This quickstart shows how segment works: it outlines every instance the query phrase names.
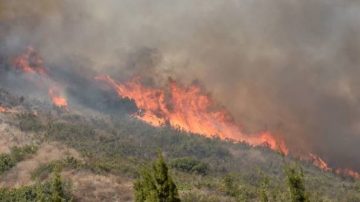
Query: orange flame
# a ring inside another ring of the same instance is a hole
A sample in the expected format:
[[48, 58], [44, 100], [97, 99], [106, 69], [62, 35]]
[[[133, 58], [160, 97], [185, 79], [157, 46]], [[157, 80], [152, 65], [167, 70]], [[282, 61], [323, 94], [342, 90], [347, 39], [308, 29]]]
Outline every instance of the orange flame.
[[0, 106], [0, 113], [3, 113], [8, 112], [8, 109], [4, 107]]
[[334, 172], [340, 175], [350, 176], [351, 177], [355, 179], [359, 179], [360, 181], [360, 173], [357, 172], [347, 168], [343, 169], [338, 169]]
[[19, 56], [15, 58], [14, 63], [14, 67], [19, 70], [26, 73], [35, 73], [43, 75], [45, 75], [47, 71], [43, 64], [43, 60], [42, 59], [39, 55], [32, 47], [28, 47], [24, 53]]
[[[40, 56], [32, 47], [28, 47], [24, 53], [14, 59], [14, 65], [15, 69], [19, 70], [25, 73], [29, 73], [36, 74], [40, 75], [41, 81], [46, 84], [45, 80], [49, 80], [49, 76], [47, 72], [47, 68], [44, 65], [43, 59]], [[66, 99], [60, 95], [58, 88], [54, 87], [49, 87], [49, 85], [50, 84], [46, 85], [48, 88], [48, 93], [53, 104], [58, 107], [63, 108], [67, 108], [68, 104]]]
[[319, 168], [325, 171], [330, 171], [332, 170], [324, 160], [312, 153], [309, 154], [311, 159], [312, 159], [314, 165]]
[[136, 105], [139, 109], [139, 113], [134, 116], [147, 123], [157, 127], [167, 124], [175, 128], [178, 128], [184, 131], [203, 135], [209, 137], [217, 136], [223, 139], [227, 139], [247, 143], [252, 146], [265, 145], [274, 150], [279, 150], [287, 155], [288, 150], [283, 141], [277, 141], [270, 132], [265, 132], [257, 134], [244, 134], [241, 128], [235, 123], [230, 114], [223, 107], [218, 107], [211, 97], [204, 93], [199, 86], [194, 84], [187, 87], [182, 86], [172, 80], [169, 81], [169, 89], [165, 90], [158, 88], [143, 86], [139, 78], [135, 78], [124, 84], [120, 84], [115, 81], [109, 76], [99, 76], [94, 79], [103, 81], [115, 89], [119, 96], [123, 98], [128, 98], [134, 101]]
[[54, 88], [50, 88], [48, 92], [53, 104], [58, 107], [60, 108], [64, 108], [67, 109], [68, 105], [67, 100], [61, 96], [58, 90], [59, 89]]
[[360, 179], [360, 173], [357, 172], [348, 168], [340, 168], [334, 169], [329, 166], [325, 161], [318, 156], [312, 153], [309, 153], [309, 155], [315, 166], [327, 172], [334, 172], [339, 175], [347, 176], [351, 177], [355, 179]]

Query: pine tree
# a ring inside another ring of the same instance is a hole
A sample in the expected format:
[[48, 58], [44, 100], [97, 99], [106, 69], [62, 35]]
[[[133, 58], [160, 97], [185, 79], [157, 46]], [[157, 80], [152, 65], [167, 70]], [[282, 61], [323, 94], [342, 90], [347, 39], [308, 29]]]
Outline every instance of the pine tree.
[[135, 197], [137, 202], [180, 202], [177, 188], [170, 175], [169, 176], [168, 168], [161, 153], [159, 153], [158, 159], [154, 163], [150, 170], [145, 168], [141, 171], [139, 179], [135, 182], [134, 186], [135, 192]]
[[304, 176], [303, 172], [301, 168], [300, 169], [295, 166], [287, 166], [286, 168], [287, 180], [290, 191], [291, 199], [292, 202], [309, 202], [305, 188], [304, 181]]

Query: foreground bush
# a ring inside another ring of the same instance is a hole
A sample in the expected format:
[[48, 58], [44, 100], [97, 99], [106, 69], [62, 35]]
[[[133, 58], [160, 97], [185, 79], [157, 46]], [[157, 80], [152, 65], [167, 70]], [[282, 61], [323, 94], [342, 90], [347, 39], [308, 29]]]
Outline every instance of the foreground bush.
[[0, 189], [0, 202], [15, 202], [19, 201], [24, 202], [64, 202], [73, 201], [68, 187], [62, 180], [58, 171], [55, 171], [51, 180], [52, 181], [41, 184], [37, 184], [30, 186], [25, 186], [18, 188], [14, 189], [4, 188]]
[[0, 154], [0, 174], [1, 174], [9, 170], [13, 167], [19, 162], [23, 160], [27, 157], [33, 154], [37, 151], [37, 147], [33, 146], [25, 146], [23, 147], [16, 147], [12, 148], [10, 153], [8, 154]]

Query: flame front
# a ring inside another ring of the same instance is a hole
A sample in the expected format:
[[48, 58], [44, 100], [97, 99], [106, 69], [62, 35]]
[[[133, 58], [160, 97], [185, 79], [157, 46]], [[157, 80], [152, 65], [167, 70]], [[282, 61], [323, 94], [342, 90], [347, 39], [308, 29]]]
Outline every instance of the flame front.
[[253, 146], [265, 145], [274, 150], [279, 150], [287, 155], [288, 150], [283, 141], [277, 141], [270, 132], [265, 132], [257, 134], [244, 134], [240, 126], [235, 123], [230, 114], [223, 108], [218, 106], [208, 95], [204, 93], [199, 86], [195, 84], [185, 87], [172, 80], [169, 81], [169, 85], [167, 90], [145, 86], [141, 83], [140, 78], [135, 78], [124, 84], [118, 83], [108, 76], [99, 76], [95, 79], [103, 81], [115, 89], [118, 95], [123, 98], [128, 98], [134, 101], [140, 112], [134, 116], [156, 127], [166, 124], [184, 131], [203, 135], [208, 137], [212, 137], [216, 136], [222, 139], [227, 139], [240, 142], [244, 142]]
[[335, 173], [339, 174], [340, 175], [350, 176], [350, 177], [360, 180], [360, 173], [357, 172], [347, 168], [343, 169], [336, 169]]
[[334, 169], [329, 166], [327, 162], [318, 156], [312, 153], [309, 153], [309, 156], [313, 163], [313, 165], [319, 168], [324, 171], [329, 172], [333, 172], [339, 175], [349, 176], [355, 179], [360, 179], [360, 173], [348, 168], [340, 168]]
[[309, 155], [312, 160], [314, 165], [319, 168], [325, 171], [330, 171], [332, 170], [325, 161], [318, 156], [312, 153], [309, 154]]

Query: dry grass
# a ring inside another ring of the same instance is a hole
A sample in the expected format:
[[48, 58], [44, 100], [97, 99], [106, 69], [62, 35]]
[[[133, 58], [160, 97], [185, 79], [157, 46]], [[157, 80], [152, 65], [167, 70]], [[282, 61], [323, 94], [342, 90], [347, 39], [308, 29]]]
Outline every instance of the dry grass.
[[78, 171], [72, 170], [70, 171], [65, 171], [61, 174], [65, 179], [70, 180], [72, 183], [73, 194], [78, 201], [95, 202], [101, 201], [122, 202], [133, 201], [133, 194], [132, 181], [126, 178], [122, 178], [118, 176], [110, 175], [99, 175], [86, 171]]
[[18, 129], [17, 127], [12, 126], [7, 123], [3, 122], [2, 118], [1, 120], [0, 118], [0, 153], [8, 153], [12, 147], [17, 146], [19, 147], [31, 144], [33, 142], [32, 138], [32, 134], [26, 134]]
[[41, 165], [44, 164], [49, 163], [56, 160], [60, 160], [70, 156], [80, 159], [80, 155], [73, 149], [70, 149], [65, 146], [58, 143], [43, 143], [39, 148], [39, 149], [31, 158], [18, 163], [14, 168], [4, 174], [0, 179], [0, 187], [19, 187], [25, 185], [30, 185], [34, 183], [31, 178], [31, 173], [35, 170]]

